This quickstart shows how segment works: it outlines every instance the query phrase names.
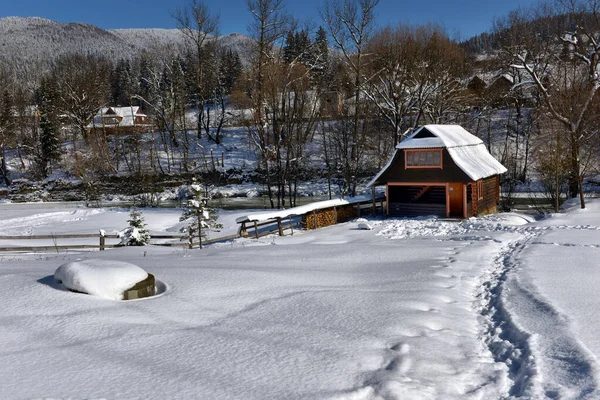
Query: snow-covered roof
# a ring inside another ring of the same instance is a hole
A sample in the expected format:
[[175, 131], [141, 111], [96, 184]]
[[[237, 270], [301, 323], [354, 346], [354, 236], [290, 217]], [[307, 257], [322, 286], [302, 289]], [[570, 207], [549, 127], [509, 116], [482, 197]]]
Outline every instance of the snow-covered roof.
[[489, 153], [482, 140], [473, 135], [459, 125], [425, 125], [417, 130], [396, 146], [396, 150], [386, 165], [368, 184], [368, 186], [373, 186], [387, 169], [391, 166], [393, 160], [399, 150], [408, 149], [446, 148], [452, 159], [457, 166], [474, 181], [495, 175], [504, 173], [508, 170], [501, 164]]
[[[397, 149], [410, 148], [430, 148], [430, 141], [434, 141], [440, 145], [436, 147], [442, 147], [449, 148], [457, 146], [477, 145], [478, 144], [483, 143], [480, 139], [470, 133], [459, 125], [425, 125], [417, 130], [396, 146]], [[429, 136], [425, 137], [420, 137], [427, 131], [434, 135], [434, 137]], [[425, 147], [420, 147], [420, 145], [427, 146]]]
[[342, 199], [335, 199], [311, 203], [306, 205], [296, 207], [288, 209], [264, 212], [253, 213], [243, 216], [237, 218], [236, 221], [238, 223], [254, 221], [265, 221], [280, 218], [287, 218], [293, 216], [302, 215], [312, 211], [322, 209], [351, 204], [370, 200], [373, 198], [369, 195], [359, 196]]
[[[146, 115], [139, 112], [140, 108], [139, 106], [128, 106], [126, 107], [105, 107], [101, 108], [95, 116], [92, 122], [88, 123], [88, 128], [91, 128], [104, 125], [117, 125], [121, 127], [130, 126], [135, 125], [135, 117], [138, 116], [142, 117], [146, 117]], [[103, 121], [104, 118], [109, 118], [112, 117], [121, 117], [121, 121], [115, 124], [107, 124], [106, 121]]]
[[491, 176], [504, 173], [508, 170], [490, 154], [483, 143], [476, 145], [447, 148], [451, 157], [455, 162], [471, 179], [476, 180], [482, 179]]
[[[438, 148], [445, 147], [444, 143], [442, 139], [438, 137], [427, 137], [429, 138], [424, 138], [416, 140], [406, 140], [397, 145], [397, 148], [409, 149], [430, 148]], [[402, 147], [399, 146], [402, 145]]]

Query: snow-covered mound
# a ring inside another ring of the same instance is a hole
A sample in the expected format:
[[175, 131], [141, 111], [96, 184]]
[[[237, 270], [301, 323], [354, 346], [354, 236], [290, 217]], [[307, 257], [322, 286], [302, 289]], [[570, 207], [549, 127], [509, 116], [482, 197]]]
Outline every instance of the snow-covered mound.
[[380, 221], [372, 221], [372, 225], [381, 227], [377, 235], [387, 237], [391, 239], [403, 239], [417, 237], [431, 237], [463, 234], [467, 232], [460, 223], [448, 221], [443, 221], [433, 215], [426, 217], [391, 219]]
[[357, 228], [361, 230], [371, 230], [374, 228], [367, 222], [369, 221], [363, 218], [359, 218], [354, 221], [358, 223]]
[[56, 281], [63, 284], [67, 289], [115, 300], [123, 300], [123, 292], [148, 277], [148, 273], [141, 268], [133, 264], [121, 261], [94, 259], [88, 259], [89, 260], [74, 261], [63, 264], [55, 272], [54, 277]]

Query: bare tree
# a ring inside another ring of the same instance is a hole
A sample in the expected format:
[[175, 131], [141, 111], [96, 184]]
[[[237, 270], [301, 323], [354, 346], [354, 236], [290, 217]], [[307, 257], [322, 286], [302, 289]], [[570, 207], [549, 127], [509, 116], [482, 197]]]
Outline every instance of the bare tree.
[[279, 61], [280, 56], [275, 50], [276, 43], [280, 42], [284, 36], [290, 29], [292, 19], [283, 12], [283, 0], [248, 0], [247, 4], [253, 20], [247, 29], [255, 40], [253, 54], [250, 88], [252, 104], [252, 120], [249, 126], [249, 132], [255, 143], [264, 172], [267, 189], [271, 207], [275, 208], [270, 159], [273, 155], [273, 144], [275, 140], [272, 117], [272, 110], [269, 110], [268, 97], [268, 91], [269, 79], [268, 72], [272, 65], [276, 65]]
[[343, 58], [352, 76], [353, 84], [354, 107], [352, 111], [351, 135], [346, 142], [348, 146], [348, 153], [345, 158], [344, 173], [348, 186], [350, 195], [356, 195], [357, 178], [361, 161], [360, 155], [364, 153], [361, 148], [365, 142], [364, 135], [366, 131], [362, 117], [364, 101], [361, 95], [365, 81], [365, 69], [370, 59], [366, 51], [368, 42], [373, 33], [375, 25], [375, 17], [374, 10], [380, 0], [335, 0], [326, 2], [325, 6], [321, 13], [323, 19], [328, 28], [335, 45], [341, 52]]
[[320, 87], [313, 85], [312, 77], [319, 64], [315, 49], [316, 45], [309, 39], [307, 30], [303, 30], [300, 34], [297, 33], [293, 36], [302, 38], [302, 44], [285, 56], [285, 52], [269, 64], [269, 72], [267, 76], [267, 100], [268, 108], [271, 112], [273, 140], [271, 147], [273, 158], [268, 160], [274, 163], [274, 171], [277, 178], [277, 207], [285, 206], [285, 194], [287, 190], [290, 205], [295, 206], [297, 194], [297, 186], [300, 172], [306, 162], [304, 158], [307, 143], [311, 140], [314, 134], [320, 112]]
[[506, 20], [499, 24], [503, 34], [502, 41], [504, 51], [510, 55], [514, 66], [525, 74], [527, 79], [518, 85], [530, 85], [535, 87], [543, 103], [546, 115], [561, 126], [565, 137], [569, 155], [569, 194], [571, 198], [579, 195], [581, 208], [585, 208], [583, 182], [595, 150], [592, 145], [597, 134], [598, 113], [594, 111], [594, 106], [598, 101], [597, 93], [600, 86], [600, 45], [597, 34], [600, 30], [600, 4], [594, 1], [573, 0], [569, 1], [555, 1], [551, 7], [540, 7], [533, 13], [518, 11], [511, 13]]
[[414, 84], [412, 76], [413, 72], [417, 66], [418, 46], [414, 36], [414, 30], [405, 25], [399, 25], [395, 27], [388, 26], [378, 31], [368, 43], [368, 51], [375, 55], [375, 60], [369, 67], [369, 78], [364, 88], [365, 95], [377, 108], [384, 121], [392, 128], [392, 140], [394, 147], [402, 138], [402, 134], [408, 127], [408, 118], [417, 103], [417, 98], [413, 95], [415, 91], [411, 90]]
[[426, 33], [419, 35], [426, 38], [424, 45], [422, 63], [424, 67], [416, 70], [422, 71], [423, 77], [422, 81], [430, 88], [426, 97], [422, 103], [429, 122], [440, 124], [454, 120], [459, 114], [465, 102], [464, 90], [465, 82], [468, 72], [466, 55], [461, 47], [447, 36], [441, 27], [435, 25], [431, 25], [424, 28]]
[[[146, 96], [134, 95], [133, 98], [138, 100], [147, 106], [149, 113], [153, 116], [155, 127], [158, 132], [162, 149], [167, 159], [166, 171], [170, 173], [172, 168], [176, 167], [176, 148], [182, 152], [180, 170], [188, 171], [188, 145], [186, 141], [180, 142], [177, 135], [185, 126], [185, 111], [184, 74], [182, 70], [182, 60], [173, 55], [165, 54], [162, 60], [155, 61], [153, 65], [148, 66], [147, 75], [143, 79], [144, 84], [148, 88]], [[157, 166], [161, 173], [164, 172], [161, 163], [157, 160]]]
[[191, 44], [193, 57], [195, 61], [195, 87], [193, 93], [196, 98], [196, 104], [198, 108], [198, 117], [197, 121], [198, 139], [200, 137], [203, 126], [210, 127], [210, 121], [205, 122], [206, 118], [210, 119], [210, 104], [214, 90], [214, 80], [210, 76], [215, 74], [215, 67], [213, 62], [215, 57], [218, 40], [219, 15], [211, 13], [207, 5], [201, 0], [190, 0], [188, 7], [177, 9], [173, 14], [179, 29]]
[[87, 125], [100, 107], [105, 106], [108, 101], [110, 65], [106, 59], [91, 56], [77, 55], [73, 54], [60, 57], [57, 61], [52, 73], [53, 78], [56, 82], [58, 94], [58, 112], [66, 117], [76, 127], [72, 139], [75, 145], [79, 133], [87, 141]]
[[543, 130], [543, 134], [539, 135], [535, 141], [533, 153], [536, 163], [535, 170], [540, 178], [540, 182], [544, 190], [551, 200], [554, 212], [559, 212], [560, 206], [567, 194], [568, 186], [569, 156], [561, 130], [561, 128], [557, 122], [552, 120], [547, 120]]

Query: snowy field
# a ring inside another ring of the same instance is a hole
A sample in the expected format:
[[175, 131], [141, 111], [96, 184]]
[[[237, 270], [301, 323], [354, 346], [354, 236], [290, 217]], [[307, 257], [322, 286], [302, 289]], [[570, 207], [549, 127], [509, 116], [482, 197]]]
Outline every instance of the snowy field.
[[[153, 247], [112, 249], [102, 252], [1, 253], [0, 263], [0, 399], [96, 399], [404, 399], [599, 398], [600, 317], [595, 313], [600, 307], [600, 201], [592, 199], [586, 210], [572, 209], [539, 221], [521, 214], [499, 214], [457, 223], [428, 218], [368, 221], [374, 230], [359, 230], [357, 221], [290, 236], [241, 239], [193, 250]], [[65, 291], [51, 279], [56, 269], [65, 262], [95, 258], [135, 263], [167, 285], [166, 292], [147, 300], [117, 301]], [[117, 231], [127, 227], [128, 210], [72, 208], [42, 204], [0, 204], [0, 235]], [[177, 232], [179, 210], [147, 210], [144, 214], [151, 232]], [[249, 212], [223, 214], [225, 229], [235, 230], [235, 217]]]

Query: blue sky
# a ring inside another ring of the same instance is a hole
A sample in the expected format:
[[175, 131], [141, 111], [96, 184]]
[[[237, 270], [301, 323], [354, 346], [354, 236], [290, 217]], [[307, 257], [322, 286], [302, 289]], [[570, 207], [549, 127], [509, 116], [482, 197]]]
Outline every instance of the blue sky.
[[[188, 4], [188, 0], [17, 0], [0, 0], [0, 17], [13, 16], [38, 16], [61, 22], [83, 22], [93, 24], [105, 29], [128, 28], [176, 28], [171, 13], [174, 9]], [[430, 21], [442, 24], [447, 30], [451, 37], [465, 39], [477, 34], [491, 29], [493, 20], [520, 6], [528, 6], [537, 2], [536, 0], [454, 0], [381, 0], [376, 10], [378, 25], [394, 24], [398, 22], [406, 22], [420, 24]], [[247, 34], [247, 25], [250, 19], [245, 0], [204, 0], [211, 10], [221, 12], [221, 34], [234, 32]], [[317, 11], [323, 4], [324, 0], [287, 0], [286, 9], [301, 21], [309, 21], [316, 26], [323, 24]]]

